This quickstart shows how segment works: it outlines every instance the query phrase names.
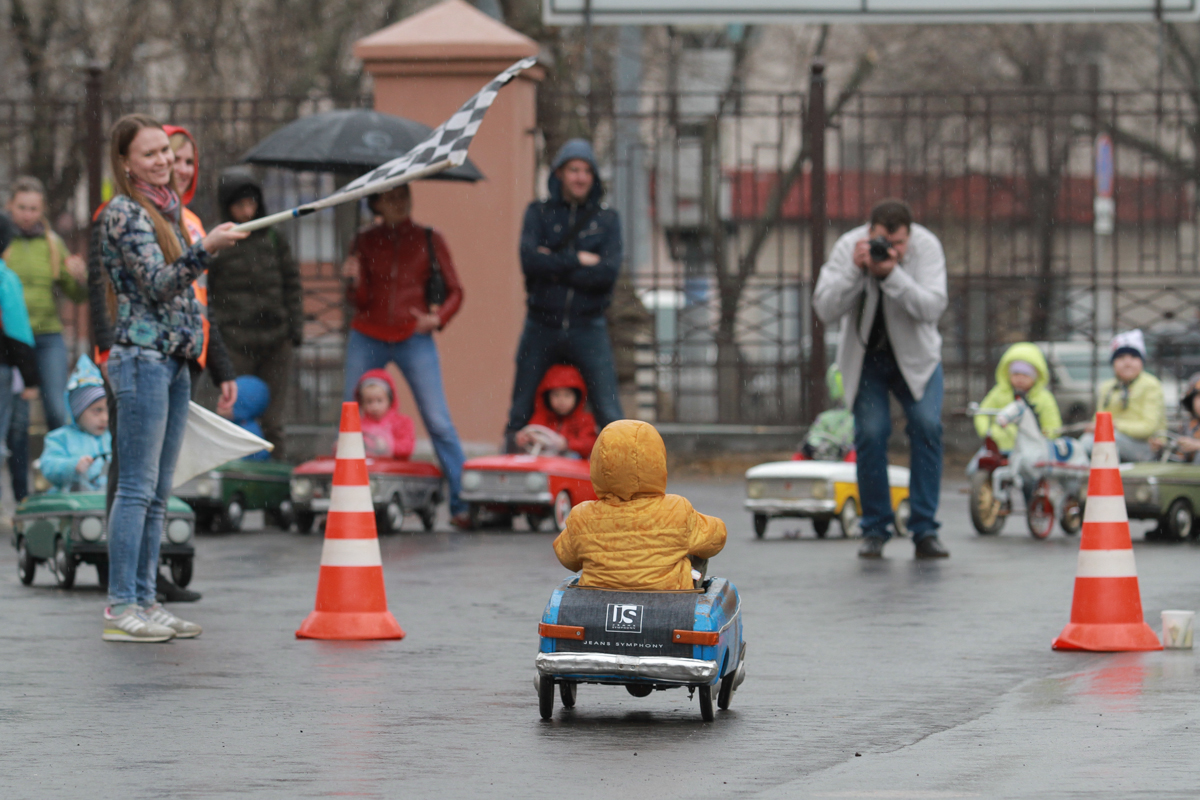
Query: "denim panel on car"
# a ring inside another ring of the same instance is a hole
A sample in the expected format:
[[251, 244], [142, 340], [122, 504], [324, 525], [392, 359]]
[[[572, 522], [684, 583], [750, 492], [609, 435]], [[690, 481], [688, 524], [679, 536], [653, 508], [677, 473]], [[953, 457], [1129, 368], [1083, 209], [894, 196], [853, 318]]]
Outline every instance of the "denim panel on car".
[[693, 630], [698, 594], [661, 592], [619, 592], [589, 589], [571, 588], [564, 591], [556, 624], [570, 626], [582, 626], [585, 631], [583, 640], [557, 639], [555, 645], [556, 652], [589, 652], [644, 656], [693, 657], [693, 645], [672, 643], [674, 630]]

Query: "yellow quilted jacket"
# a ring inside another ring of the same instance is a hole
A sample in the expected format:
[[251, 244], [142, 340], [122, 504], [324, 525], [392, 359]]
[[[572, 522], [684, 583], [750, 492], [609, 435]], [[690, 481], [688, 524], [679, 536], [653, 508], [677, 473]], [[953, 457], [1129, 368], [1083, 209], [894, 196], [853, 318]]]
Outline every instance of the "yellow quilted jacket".
[[599, 500], [582, 503], [571, 511], [565, 529], [552, 544], [559, 560], [568, 570], [582, 570], [581, 585], [624, 590], [685, 590], [693, 587], [689, 554], [708, 559], [722, 550], [727, 536], [723, 520], [698, 513], [684, 497], [665, 494], [667, 479], [665, 446], [657, 431], [647, 423], [625, 419], [607, 425], [597, 440], [591, 456], [590, 477]]

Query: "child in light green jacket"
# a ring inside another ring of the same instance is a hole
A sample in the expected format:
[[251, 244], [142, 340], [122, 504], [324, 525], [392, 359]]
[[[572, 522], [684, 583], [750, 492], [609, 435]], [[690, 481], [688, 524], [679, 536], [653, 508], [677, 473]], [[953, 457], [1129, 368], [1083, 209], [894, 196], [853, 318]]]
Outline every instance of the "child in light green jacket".
[[[1002, 357], [996, 369], [996, 384], [980, 404], [981, 409], [999, 410], [1021, 396], [1032, 409], [1038, 420], [1040, 430], [1048, 438], [1054, 438], [1062, 426], [1061, 416], [1056, 400], [1049, 388], [1049, 370], [1043, 354], [1034, 343], [1022, 342], [1011, 346]], [[990, 436], [1002, 452], [1010, 452], [1016, 443], [1017, 425], [1013, 423], [1002, 427], [996, 424], [994, 415], [979, 414], [973, 420], [980, 437]]]

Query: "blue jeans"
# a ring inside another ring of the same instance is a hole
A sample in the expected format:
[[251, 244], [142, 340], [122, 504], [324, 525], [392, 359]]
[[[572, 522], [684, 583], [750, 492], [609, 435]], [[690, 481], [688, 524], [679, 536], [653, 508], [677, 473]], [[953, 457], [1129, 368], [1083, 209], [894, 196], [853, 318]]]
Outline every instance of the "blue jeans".
[[[66, 346], [61, 333], [35, 335], [35, 355], [40, 375], [40, 395], [49, 432], [68, 423], [65, 393], [70, 371]], [[7, 431], [8, 461], [15, 498], [19, 503], [28, 493], [29, 451], [28, 435], [30, 410], [29, 402], [18, 397], [14, 398], [11, 424]]]
[[358, 381], [366, 371], [385, 367], [388, 362], [395, 362], [409, 386], [449, 487], [449, 507], [452, 515], [467, 511], [467, 504], [460, 499], [462, 474], [465, 457], [458, 435], [451, 418], [445, 396], [438, 352], [432, 336], [428, 334], [415, 334], [403, 341], [390, 343], [367, 336], [352, 329], [349, 335], [345, 366], [344, 401], [353, 402]]
[[108, 372], [117, 400], [118, 437], [114, 443], [120, 465], [117, 487], [108, 526], [109, 576], [109, 603], [136, 603], [145, 607], [155, 603], [160, 543], [173, 475], [186, 426], [191, 379], [187, 362], [151, 349], [117, 344], [110, 352]]
[[911, 453], [910, 508], [908, 527], [914, 542], [936, 535], [940, 526], [935, 517], [938, 508], [943, 460], [943, 428], [941, 418], [944, 391], [943, 370], [940, 363], [927, 383], [922, 400], [915, 401], [890, 350], [866, 353], [854, 409], [858, 485], [862, 506], [861, 528], [863, 537], [890, 538], [889, 525], [895, 527], [887, 474], [888, 448], [891, 426], [888, 396], [889, 392], [897, 398], [906, 416]]
[[548, 369], [556, 363], [569, 363], [580, 371], [587, 387], [590, 402], [600, 428], [624, 417], [620, 403], [616, 373], [606, 319], [601, 315], [588, 319], [572, 319], [566, 328], [547, 326], [527, 318], [521, 337], [516, 360], [517, 365], [506, 437], [510, 438], [528, 423], [534, 412], [537, 388]]

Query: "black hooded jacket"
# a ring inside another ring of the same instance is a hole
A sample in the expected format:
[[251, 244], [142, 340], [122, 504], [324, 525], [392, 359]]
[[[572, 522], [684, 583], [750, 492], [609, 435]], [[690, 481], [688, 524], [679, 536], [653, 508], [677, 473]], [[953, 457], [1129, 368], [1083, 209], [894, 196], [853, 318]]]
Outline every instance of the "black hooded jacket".
[[[236, 246], [219, 252], [211, 261], [208, 274], [209, 310], [231, 348], [268, 347], [289, 339], [298, 346], [303, 336], [303, 313], [301, 284], [298, 266], [284, 237], [271, 227], [253, 232]], [[243, 169], [230, 169], [221, 174], [218, 190], [218, 200], [224, 221], [231, 221], [230, 208], [235, 201], [252, 196], [258, 203], [256, 218], [266, 215], [261, 187], [253, 175]]]
[[[548, 183], [550, 198], [532, 203], [526, 209], [520, 245], [520, 254], [527, 294], [527, 311], [530, 318], [546, 326], [568, 327], [573, 320], [593, 318], [602, 314], [609, 306], [622, 259], [621, 228], [618, 214], [602, 202], [603, 190], [593, 150], [587, 141], [576, 139], [566, 143], [556, 156]], [[595, 179], [591, 192], [583, 205], [572, 205], [563, 198], [561, 183], [555, 173], [560, 166], [573, 159], [583, 159], [591, 165]], [[591, 252], [600, 256], [600, 264], [590, 267], [582, 266], [578, 259], [578, 252]], [[569, 241], [563, 241], [581, 219], [587, 221]]]

